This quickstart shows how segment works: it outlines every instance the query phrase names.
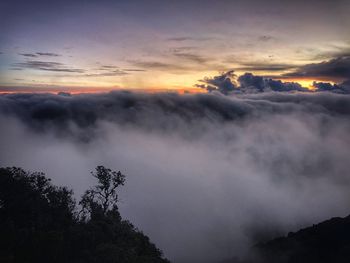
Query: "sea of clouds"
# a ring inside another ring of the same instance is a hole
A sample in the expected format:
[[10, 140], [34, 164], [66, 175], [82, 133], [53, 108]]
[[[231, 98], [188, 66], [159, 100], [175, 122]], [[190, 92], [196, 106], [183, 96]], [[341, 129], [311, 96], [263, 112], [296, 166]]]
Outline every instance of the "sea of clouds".
[[214, 92], [210, 94], [184, 95], [162, 93], [156, 94], [146, 94], [126, 92], [112, 92], [104, 94], [71, 95], [35, 94], [9, 94], [0, 96], [0, 166], [19, 166], [27, 170], [44, 171], [57, 185], [65, 185], [75, 190], [77, 198], [95, 182], [89, 173], [99, 164], [127, 174], [127, 181], [120, 193], [120, 210], [123, 217], [128, 219], [146, 234], [162, 249], [167, 257], [177, 263], [198, 262], [217, 262], [235, 256], [241, 256], [255, 243], [336, 216], [344, 216], [350, 213], [350, 95], [327, 93], [271, 93], [225, 96]]

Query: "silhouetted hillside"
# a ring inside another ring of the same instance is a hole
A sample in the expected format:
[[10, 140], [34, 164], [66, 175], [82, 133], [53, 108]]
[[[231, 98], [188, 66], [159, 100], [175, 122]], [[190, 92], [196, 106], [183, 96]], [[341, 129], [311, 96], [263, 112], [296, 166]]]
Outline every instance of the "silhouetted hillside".
[[72, 196], [73, 192], [66, 188], [53, 186], [43, 173], [29, 173], [19, 168], [0, 168], [0, 262], [4, 263], [27, 262], [37, 262], [102, 263], [112, 262], [129, 263], [164, 263], [168, 262], [143, 233], [139, 231], [129, 222], [121, 218], [117, 208], [117, 187], [124, 184], [124, 175], [99, 166], [93, 176], [98, 179], [98, 184], [86, 192], [80, 202], [81, 210], [79, 210]]
[[[78, 205], [73, 198], [73, 192], [64, 187], [57, 187], [51, 184], [49, 179], [43, 173], [30, 173], [18, 168], [0, 168], [0, 263], [35, 262], [104, 263], [114, 262], [123, 263], [168, 263], [169, 261], [163, 258], [160, 250], [155, 247], [143, 233], [138, 230], [129, 222], [121, 218], [117, 205], [118, 199], [117, 188], [124, 184], [125, 176], [119, 172], [115, 172], [102, 166], [98, 166], [92, 175], [99, 181], [96, 186], [86, 191]], [[234, 259], [221, 262], [268, 263], [350, 263], [350, 216], [343, 218], [335, 218], [270, 241], [256, 245], [253, 249], [249, 260], [245, 261]]]
[[325, 262], [332, 263], [346, 263], [350, 262], [350, 216], [343, 218], [334, 218], [301, 230], [295, 233], [289, 233], [287, 237], [281, 237], [265, 243], [257, 245], [255, 249], [257, 250], [261, 258], [255, 262], [282, 263], [321, 263]]

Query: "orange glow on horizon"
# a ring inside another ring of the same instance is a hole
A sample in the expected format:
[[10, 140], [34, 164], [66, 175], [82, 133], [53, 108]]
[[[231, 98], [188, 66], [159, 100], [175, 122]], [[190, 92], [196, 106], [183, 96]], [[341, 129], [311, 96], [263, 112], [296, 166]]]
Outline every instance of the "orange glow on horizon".
[[294, 82], [300, 84], [301, 86], [310, 90], [313, 91], [315, 90], [315, 87], [313, 85], [314, 82], [327, 82], [332, 84], [332, 85], [336, 84], [334, 81], [326, 79], [312, 79], [302, 78], [290, 79], [280, 78], [282, 79], [277, 78], [275, 78], [280, 80], [283, 82]]
[[38, 89], [32, 88], [28, 88], [20, 90], [12, 90], [8, 89], [4, 90], [0, 90], [0, 94], [5, 94], [28, 93], [46, 93], [57, 94], [61, 92], [68, 93], [73, 95], [78, 94], [89, 94], [106, 93], [114, 91], [124, 91], [144, 93], [170, 93], [187, 94], [206, 93], [206, 91], [202, 89], [198, 88], [153, 88], [134, 89], [132, 88], [129, 89], [125, 88], [69, 88], [71, 89], [63, 88], [42, 88]]
[[313, 82], [316, 80], [304, 79], [291, 79], [293, 80], [288, 80], [288, 82], [295, 82], [301, 85], [301, 86], [310, 90], [315, 90], [314, 86], [313, 88]]

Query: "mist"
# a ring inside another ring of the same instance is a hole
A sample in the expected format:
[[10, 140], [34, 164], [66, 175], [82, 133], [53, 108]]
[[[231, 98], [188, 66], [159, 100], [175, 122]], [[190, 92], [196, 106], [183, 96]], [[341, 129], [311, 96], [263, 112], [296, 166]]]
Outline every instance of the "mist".
[[224, 96], [216, 93], [195, 95], [159, 94], [145, 94], [125, 92], [68, 96], [47, 94], [13, 94], [0, 96], [0, 166], [19, 166], [27, 170], [45, 172], [55, 184], [68, 186], [74, 190], [77, 198], [94, 182], [89, 172], [97, 165], [103, 165], [126, 174], [126, 185], [121, 189], [119, 206], [121, 214], [150, 237], [169, 259], [176, 263], [199, 262], [216, 262], [236, 256], [242, 256], [257, 242], [336, 216], [349, 215], [350, 199], [350, 136], [350, 96], [324, 92], [312, 94], [269, 93], [250, 95]]

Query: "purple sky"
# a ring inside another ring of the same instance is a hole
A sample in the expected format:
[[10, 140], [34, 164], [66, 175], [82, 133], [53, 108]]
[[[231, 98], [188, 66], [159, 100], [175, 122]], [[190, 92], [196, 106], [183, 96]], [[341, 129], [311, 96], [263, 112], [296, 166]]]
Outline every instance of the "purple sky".
[[199, 79], [233, 69], [238, 73], [251, 72], [256, 74], [287, 78], [307, 86], [315, 80], [340, 82], [348, 78], [348, 71], [337, 77], [327, 71], [323, 71], [312, 74], [308, 71], [306, 75], [301, 76], [304, 65], [317, 64], [339, 58], [349, 59], [350, 49], [349, 19], [350, 2], [345, 0], [325, 1], [277, 1], [273, 0], [261, 1], [254, 0], [220, 1], [102, 1], [38, 1], [5, 0], [0, 3], [0, 85], [2, 91], [14, 91], [22, 89], [37, 91], [49, 88], [77, 90], [89, 89], [93, 91], [116, 88], [141, 89], [191, 89]]

